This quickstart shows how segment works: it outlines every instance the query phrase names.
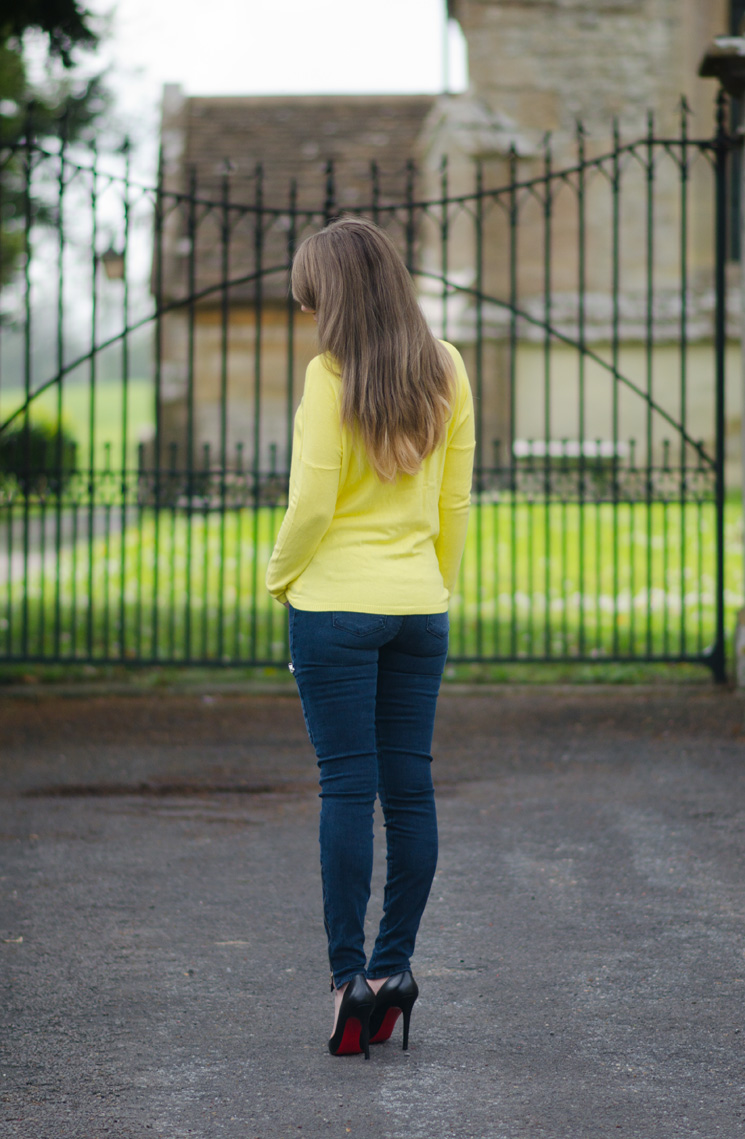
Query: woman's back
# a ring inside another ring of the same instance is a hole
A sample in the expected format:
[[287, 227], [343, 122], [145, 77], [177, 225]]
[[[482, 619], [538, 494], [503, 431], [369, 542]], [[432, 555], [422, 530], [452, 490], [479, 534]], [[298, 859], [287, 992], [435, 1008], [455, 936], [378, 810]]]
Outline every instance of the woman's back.
[[[419, 991], [409, 967], [438, 858], [431, 748], [437, 697], [448, 650], [448, 599], [454, 587], [465, 540], [474, 448], [474, 409], [463, 362], [454, 347], [436, 341], [424, 319], [407, 269], [387, 234], [365, 219], [342, 218], [306, 239], [295, 254], [292, 277], [294, 299], [316, 316], [321, 354], [311, 362], [295, 422], [289, 503], [268, 569], [267, 584], [274, 597], [289, 607], [289, 648], [308, 733], [318, 758], [321, 792], [320, 844], [324, 916], [335, 1001], [335, 1022], [328, 1046], [333, 1055], [370, 1054], [370, 1045], [388, 1040], [398, 1014], [404, 1017], [403, 1046], [408, 1047], [409, 1017]], [[379, 796], [386, 824], [386, 880], [383, 911], [371, 957], [365, 953], [365, 919], [371, 891], [374, 803]]]
[[445, 611], [454, 585], [467, 521], [474, 442], [473, 409], [469, 384], [460, 355], [451, 345], [445, 345], [455, 367], [455, 394], [443, 441], [423, 459], [418, 474], [401, 474], [393, 481], [382, 481], [365, 454], [363, 442], [341, 421], [342, 379], [321, 355], [309, 364], [303, 399], [296, 418], [289, 508], [270, 565], [266, 583], [275, 597], [310, 611], [336, 610], [398, 614]]

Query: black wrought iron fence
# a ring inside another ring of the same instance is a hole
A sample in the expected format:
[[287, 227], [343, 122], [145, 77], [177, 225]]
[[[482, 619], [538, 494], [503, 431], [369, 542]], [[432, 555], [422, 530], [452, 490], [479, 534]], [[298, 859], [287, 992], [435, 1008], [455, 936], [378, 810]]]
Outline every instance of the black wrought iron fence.
[[[471, 189], [453, 194], [449, 166], [392, 171], [370, 168], [368, 200], [353, 207], [386, 227], [408, 261], [433, 329], [461, 349], [471, 374], [478, 415], [473, 515], [458, 590], [452, 600], [452, 660], [705, 661], [723, 678], [727, 576], [740, 568], [726, 554], [724, 379], [726, 358], [727, 160], [733, 146], [721, 107], [714, 137], [692, 138], [685, 106], [675, 137], [658, 137], [651, 118], [642, 137], [602, 145], [578, 129], [572, 150], [507, 153], [473, 167]], [[31, 140], [0, 158], [3, 181], [25, 208], [3, 216], [3, 232], [22, 234], [22, 255], [5, 289], [0, 382], [0, 660], [276, 665], [288, 657], [285, 614], [265, 593], [262, 577], [285, 506], [293, 419], [314, 334], [288, 295], [289, 263], [301, 237], [349, 206], [330, 163], [315, 203], [294, 183], [280, 196], [260, 167], [244, 180], [187, 170], [162, 172], [157, 185], [138, 184], [130, 175], [128, 152], [105, 158]], [[42, 423], [48, 442], [35, 445]]]

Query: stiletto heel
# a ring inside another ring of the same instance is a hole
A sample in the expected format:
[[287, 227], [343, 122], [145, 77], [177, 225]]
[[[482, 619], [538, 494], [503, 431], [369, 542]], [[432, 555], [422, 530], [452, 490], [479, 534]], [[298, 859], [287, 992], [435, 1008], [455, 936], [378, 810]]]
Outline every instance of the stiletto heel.
[[363, 1053], [368, 1060], [370, 1038], [369, 1023], [375, 1000], [375, 995], [366, 980], [364, 974], [359, 973], [348, 982], [341, 1001], [335, 1030], [328, 1042], [329, 1051], [333, 1055], [347, 1055]]
[[369, 1023], [370, 1043], [374, 1044], [381, 1043], [389, 1039], [399, 1016], [403, 1014], [403, 1051], [408, 1049], [409, 1028], [412, 1008], [419, 994], [418, 986], [409, 970], [386, 979], [375, 997], [375, 1004]]
[[402, 1050], [408, 1050], [408, 1043], [409, 1029], [411, 1014], [411, 1010], [413, 1005], [413, 1001], [402, 1010], [403, 1018], [403, 1037]]

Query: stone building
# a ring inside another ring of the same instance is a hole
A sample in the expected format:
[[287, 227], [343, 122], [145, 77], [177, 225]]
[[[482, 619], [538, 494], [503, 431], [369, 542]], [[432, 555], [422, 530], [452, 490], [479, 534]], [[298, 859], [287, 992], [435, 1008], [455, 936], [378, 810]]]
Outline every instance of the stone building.
[[[738, 0], [449, 0], [450, 15], [461, 24], [468, 46], [470, 87], [463, 95], [424, 96], [185, 99], [177, 88], [166, 88], [163, 116], [164, 189], [180, 195], [195, 187], [199, 206], [176, 200], [164, 219], [159, 287], [170, 309], [162, 328], [161, 443], [244, 447], [262, 463], [287, 463], [292, 409], [299, 397], [304, 365], [313, 350], [313, 323], [292, 313], [287, 298], [288, 193], [292, 178], [298, 181], [298, 239], [338, 209], [372, 209], [415, 262], [422, 301], [434, 329], [459, 345], [479, 386], [483, 462], [493, 439], [514, 449], [524, 439], [573, 440], [643, 439], [648, 425], [648, 406], [608, 379], [622, 375], [641, 391], [653, 382], [656, 404], [710, 445], [712, 438], [713, 202], [710, 165], [702, 153], [686, 172], [684, 208], [679, 153], [673, 146], [646, 164], [643, 142], [652, 110], [656, 138], [680, 138], [682, 121], [691, 138], [709, 139], [714, 131], [714, 85], [697, 78], [700, 57], [713, 36], [733, 31], [745, 5]], [[495, 196], [475, 225], [475, 178], [489, 188], [536, 184], [521, 194], [516, 228], [507, 190]], [[576, 170], [580, 149], [585, 160], [600, 160], [580, 186], [575, 172], [551, 193], [549, 226], [540, 180], [549, 171]], [[739, 383], [733, 382], [728, 398], [730, 478], [734, 477], [739, 425]], [[732, 380], [737, 381], [737, 298], [732, 290]], [[614, 139], [641, 143], [613, 167]], [[647, 441], [660, 461], [664, 434], [659, 424]], [[587, 400], [578, 423], [579, 370]], [[615, 197], [608, 188], [616, 176], [624, 191]], [[654, 212], [648, 207], [650, 176], [654, 184]], [[262, 219], [260, 249], [256, 240], [257, 209]], [[431, 203], [407, 214], [405, 203]], [[732, 262], [732, 283], [739, 281], [739, 266]], [[219, 284], [227, 264], [231, 285]], [[418, 163], [415, 183], [407, 160]]]
[[710, 120], [711, 90], [696, 78], [701, 55], [711, 38], [731, 31], [732, 0], [448, 0], [450, 13], [458, 21], [467, 39], [471, 88], [490, 108], [510, 118], [538, 140], [550, 130], [559, 144], [571, 145], [578, 117], [592, 136], [606, 137], [612, 120], [617, 117], [624, 131], [639, 132], [650, 109], [655, 111], [661, 129], [675, 127], [678, 101], [683, 94], [708, 127]]
[[379, 219], [405, 250], [406, 216], [386, 208], [413, 193], [410, 164], [423, 123], [433, 104], [433, 96], [354, 96], [185, 98], [178, 87], [165, 87], [162, 130], [163, 223], [154, 258], [153, 287], [166, 309], [160, 328], [160, 464], [172, 462], [202, 464], [204, 445], [209, 444], [212, 458], [218, 461], [224, 448], [227, 465], [258, 463], [264, 470], [276, 462], [282, 470], [289, 460], [293, 409], [301, 395], [305, 366], [314, 352], [315, 326], [311, 317], [299, 313], [289, 296], [289, 248], [337, 212], [376, 205]]
[[[713, 37], [735, 30], [745, 10], [742, 0], [474, 0], [449, 0], [450, 15], [460, 23], [468, 45], [470, 88], [467, 94], [437, 100], [420, 139], [426, 194], [435, 193], [444, 153], [454, 193], [468, 193], [474, 179], [473, 158], [481, 160], [486, 186], [505, 186], [513, 176], [525, 184], [547, 172], [576, 168], [581, 144], [585, 160], [612, 154], [615, 130], [621, 144], [653, 134], [659, 138], [680, 138], [682, 118], [690, 137], [709, 139], [714, 131], [715, 85], [698, 78], [699, 61]], [[584, 304], [582, 338], [601, 357], [645, 389], [651, 338], [656, 399], [677, 419], [681, 413], [681, 373], [685, 370], [687, 419], [710, 445], [713, 437], [712, 365], [714, 226], [711, 166], [702, 156], [691, 162], [686, 184], [685, 234], [682, 238], [680, 149], [654, 155], [654, 209], [651, 239], [647, 223], [647, 173], [643, 146], [619, 163], [617, 290], [621, 301], [614, 306], [612, 159], [584, 183]], [[506, 196], [484, 224], [483, 292], [504, 301], [513, 286], [521, 307], [537, 319], [521, 325], [516, 359], [510, 359], [506, 306], [483, 306], [485, 368], [494, 406], [488, 427], [504, 439], [511, 421], [514, 438], [540, 438], [545, 434], [546, 344], [541, 322], [549, 295], [552, 326], [574, 344], [551, 340], [551, 439], [577, 439], [578, 307], [580, 226], [576, 175], [553, 194], [549, 242], [540, 197], [521, 206], [516, 280], [510, 283], [510, 229]], [[740, 411], [738, 344], [739, 265], [731, 264], [731, 333], [728, 405], [729, 481], [736, 480]], [[587, 359], [585, 438], [609, 437], [612, 391], [605, 370]], [[466, 283], [474, 281], [473, 226], [461, 219], [461, 240], [453, 238], [449, 270]], [[623, 437], [644, 438], [645, 403], [621, 396], [620, 430]], [[449, 332], [466, 351], [474, 338], [474, 320], [465, 301]], [[685, 362], [681, 355], [681, 258], [685, 259]], [[655, 294], [652, 333], [648, 325], [648, 291], [651, 271]], [[510, 409], [506, 374], [512, 373], [516, 406]], [[657, 430], [655, 461], [661, 459], [662, 430]]]

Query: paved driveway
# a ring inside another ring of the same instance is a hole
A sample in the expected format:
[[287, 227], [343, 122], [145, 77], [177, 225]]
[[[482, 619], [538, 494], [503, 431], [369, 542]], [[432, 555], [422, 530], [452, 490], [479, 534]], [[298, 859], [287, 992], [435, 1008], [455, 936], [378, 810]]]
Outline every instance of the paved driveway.
[[[315, 767], [293, 696], [0, 697], [0, 951], [1, 1135], [26, 1139], [334, 1137], [368, 1139], [688, 1139], [736, 1139], [745, 1125], [745, 742], [742, 699], [732, 693], [698, 687], [669, 689], [499, 689], [468, 693], [449, 689], [441, 700], [435, 757], [441, 827], [441, 859], [414, 966], [423, 993], [412, 1018], [411, 1051], [402, 1054], [399, 1034], [364, 1058], [332, 1058], [325, 1049], [331, 1014], [321, 920], [317, 861]], [[380, 910], [380, 858], [370, 911]]]

